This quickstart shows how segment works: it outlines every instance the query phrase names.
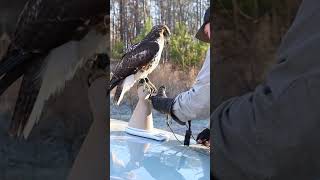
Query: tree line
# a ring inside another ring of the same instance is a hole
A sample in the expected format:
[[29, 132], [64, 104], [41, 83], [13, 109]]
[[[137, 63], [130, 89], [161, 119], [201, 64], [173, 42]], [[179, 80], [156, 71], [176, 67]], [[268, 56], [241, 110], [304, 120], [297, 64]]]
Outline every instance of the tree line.
[[173, 34], [166, 49], [164, 50], [162, 59], [177, 64], [183, 68], [187, 68], [193, 66], [198, 66], [204, 57], [208, 44], [202, 43], [195, 39], [194, 36], [199, 27], [201, 26], [205, 10], [209, 7], [209, 0], [164, 0], [160, 1], [156, 0], [111, 0], [111, 41], [112, 59], [119, 59], [126, 48], [127, 48], [132, 44], [141, 40], [151, 29], [153, 25], [162, 24], [166, 24]]

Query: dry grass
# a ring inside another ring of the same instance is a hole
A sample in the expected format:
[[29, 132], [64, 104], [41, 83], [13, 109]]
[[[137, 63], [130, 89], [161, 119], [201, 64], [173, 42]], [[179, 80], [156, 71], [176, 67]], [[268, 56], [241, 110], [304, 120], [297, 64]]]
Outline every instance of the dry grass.
[[[189, 68], [188, 70], [184, 71], [183, 71], [175, 65], [174, 65], [170, 63], [165, 63], [159, 65], [156, 70], [149, 75], [149, 78], [154, 85], [158, 88], [159, 86], [164, 85], [166, 88], [167, 96], [170, 97], [174, 97], [178, 94], [189, 89], [192, 85], [193, 84], [198, 73], [200, 69], [196, 67]], [[134, 107], [138, 99], [137, 100], [137, 95], [136, 88], [132, 88], [126, 95], [123, 101], [127, 101], [130, 105], [132, 107]]]

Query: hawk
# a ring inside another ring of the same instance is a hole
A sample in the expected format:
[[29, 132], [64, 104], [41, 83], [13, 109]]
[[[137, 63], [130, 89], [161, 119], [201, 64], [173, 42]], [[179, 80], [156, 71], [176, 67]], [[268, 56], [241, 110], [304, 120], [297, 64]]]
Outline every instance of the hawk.
[[134, 84], [137, 81], [145, 78], [148, 85], [156, 92], [155, 86], [151, 83], [147, 77], [157, 66], [159, 63], [162, 52], [166, 41], [171, 35], [169, 28], [165, 25], [155, 25], [152, 29], [141, 42], [138, 43], [131, 46], [122, 57], [121, 61], [114, 68], [111, 73], [110, 87], [109, 90], [110, 91], [116, 87], [116, 91], [114, 95], [113, 102], [119, 105], [124, 95]]
[[66, 80], [70, 79], [84, 59], [91, 56], [94, 52], [95, 42], [104, 39], [94, 29], [104, 19], [108, 9], [107, 1], [103, 0], [28, 0], [20, 14], [15, 30], [12, 37], [12, 41], [6, 54], [0, 62], [0, 96], [13, 82], [23, 76], [13, 115], [10, 123], [9, 132], [11, 136], [19, 136], [23, 134], [25, 138], [28, 136], [33, 126], [38, 120], [42, 110], [44, 102], [49, 96], [63, 87]]

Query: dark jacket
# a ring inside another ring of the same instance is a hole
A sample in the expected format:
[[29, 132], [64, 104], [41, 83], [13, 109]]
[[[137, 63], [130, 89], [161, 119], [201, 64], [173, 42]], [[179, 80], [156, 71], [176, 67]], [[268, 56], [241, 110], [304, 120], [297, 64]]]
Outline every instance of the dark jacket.
[[214, 112], [211, 118], [212, 162], [212, 173], [215, 179], [224, 180], [260, 180], [265, 179], [278, 180], [313, 180], [320, 179], [320, 0], [304, 0], [301, 5], [296, 18], [291, 27], [283, 39], [277, 55], [278, 62], [269, 73], [264, 83], [258, 86], [255, 91], [229, 100], [218, 107]]

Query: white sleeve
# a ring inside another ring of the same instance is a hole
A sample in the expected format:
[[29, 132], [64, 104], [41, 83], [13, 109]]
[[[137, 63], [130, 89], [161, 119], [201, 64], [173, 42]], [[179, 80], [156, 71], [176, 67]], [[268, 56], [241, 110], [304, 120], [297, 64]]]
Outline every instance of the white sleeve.
[[172, 109], [172, 113], [180, 120], [184, 122], [197, 119], [199, 120], [204, 119], [208, 119], [210, 115], [210, 50], [208, 50], [204, 63], [196, 79], [195, 83], [190, 90], [179, 94], [175, 99]]

